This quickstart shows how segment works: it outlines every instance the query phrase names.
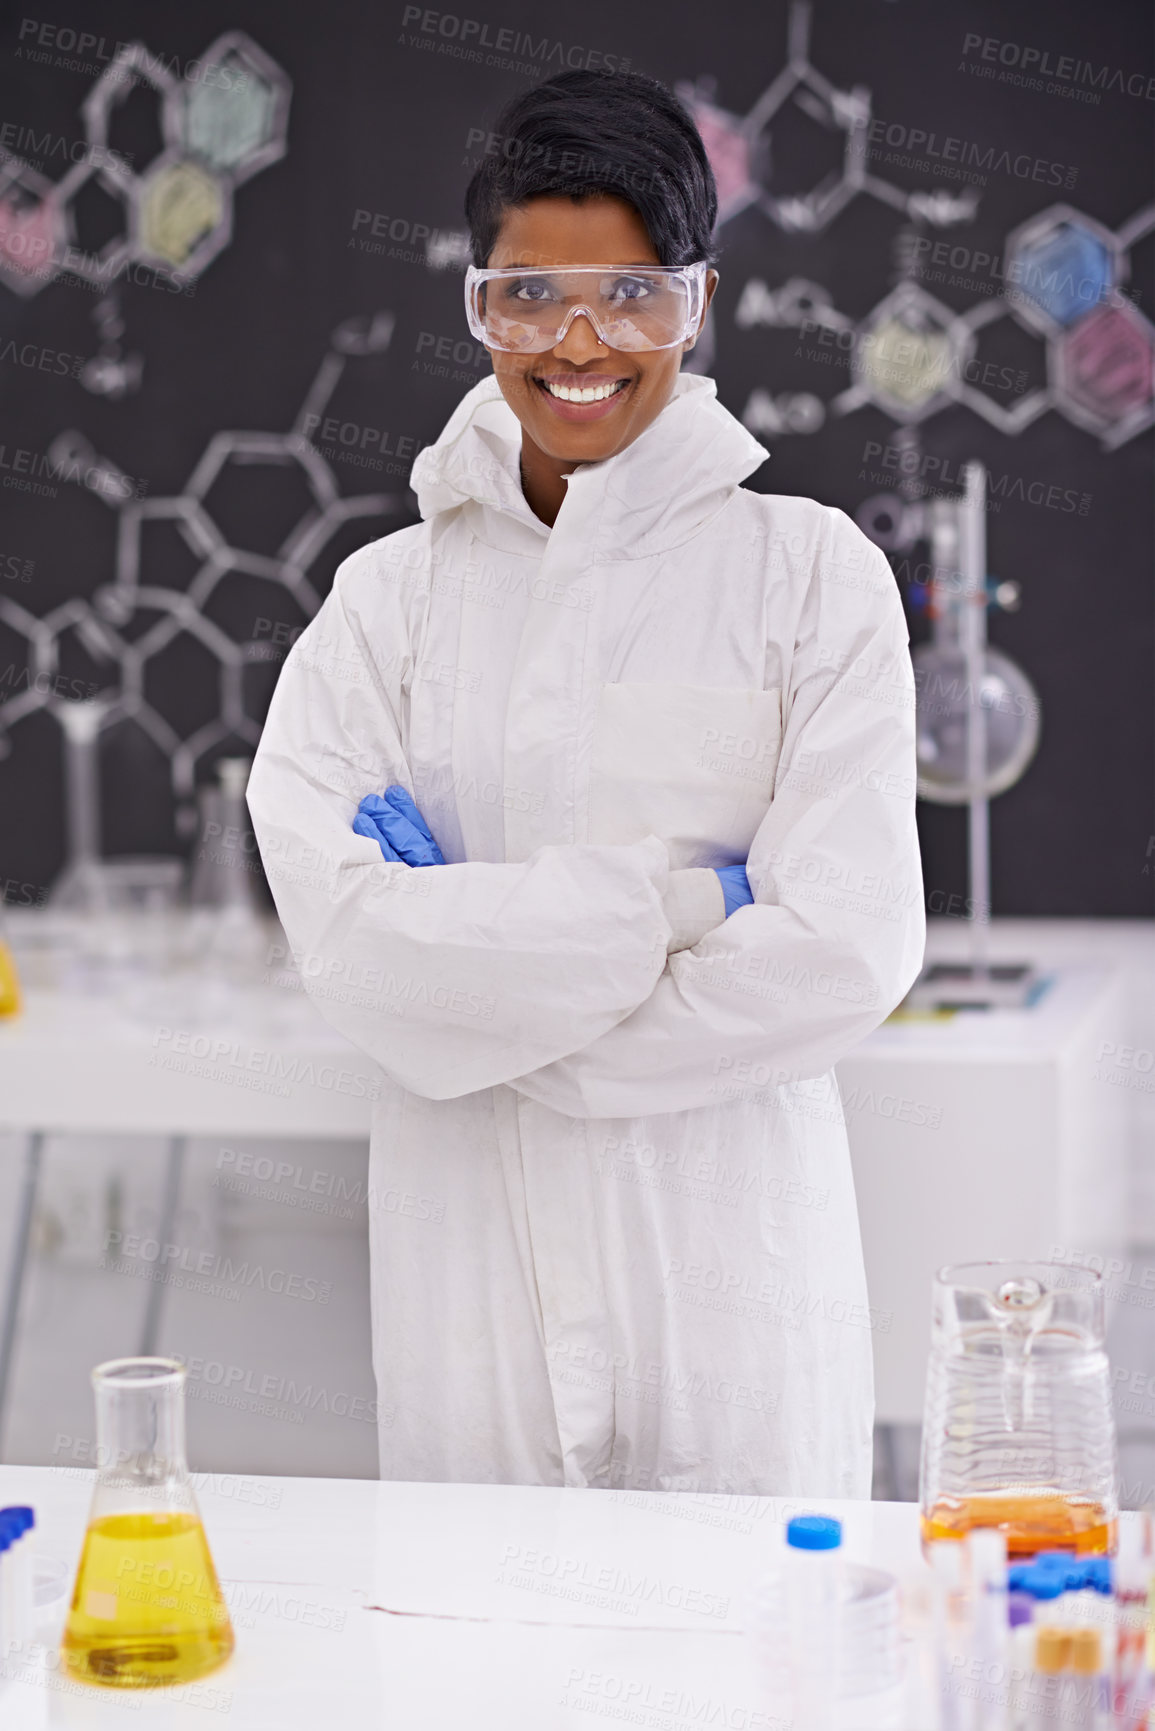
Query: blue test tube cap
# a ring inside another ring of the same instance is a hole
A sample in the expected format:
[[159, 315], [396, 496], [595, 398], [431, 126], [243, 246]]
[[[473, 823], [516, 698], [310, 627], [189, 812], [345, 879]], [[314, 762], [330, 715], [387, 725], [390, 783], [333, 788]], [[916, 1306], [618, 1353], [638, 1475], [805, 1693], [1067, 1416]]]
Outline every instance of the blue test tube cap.
[[1041, 1578], [1058, 1580], [1062, 1586], [1068, 1584], [1070, 1571], [1067, 1567], [1042, 1567], [1032, 1562], [1013, 1565], [1008, 1572], [1008, 1592], [1020, 1591], [1033, 1592], [1035, 1583]]
[[842, 1543], [842, 1526], [840, 1521], [834, 1518], [815, 1515], [802, 1515], [794, 1518], [787, 1524], [786, 1541], [790, 1547], [803, 1550], [820, 1551], [837, 1549]]
[[1095, 1557], [1087, 1560], [1085, 1571], [1085, 1581], [1088, 1588], [1102, 1594], [1109, 1595], [1113, 1592], [1111, 1559], [1107, 1557]]
[[22, 1536], [35, 1525], [35, 1518], [33, 1509], [26, 1505], [17, 1505], [0, 1510], [0, 1519], [8, 1518], [11, 1525], [16, 1529], [18, 1536]]
[[1069, 1551], [1049, 1551], [1039, 1553], [1035, 1560], [1035, 1567], [1058, 1581], [1065, 1590], [1082, 1590], [1087, 1584], [1088, 1561]]
[[1065, 1576], [1060, 1576], [1056, 1571], [1029, 1566], [1024, 1572], [1024, 1578], [1021, 1584], [1021, 1590], [1028, 1593], [1036, 1600], [1050, 1601], [1060, 1596], [1066, 1589]]

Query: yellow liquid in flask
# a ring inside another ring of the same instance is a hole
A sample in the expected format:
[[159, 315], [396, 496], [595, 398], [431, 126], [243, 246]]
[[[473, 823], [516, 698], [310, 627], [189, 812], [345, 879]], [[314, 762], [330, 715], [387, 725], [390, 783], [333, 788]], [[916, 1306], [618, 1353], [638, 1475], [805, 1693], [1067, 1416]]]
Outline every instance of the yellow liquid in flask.
[[18, 1015], [22, 1006], [19, 980], [11, 952], [0, 935], [0, 1018]]
[[234, 1635], [201, 1522], [195, 1514], [172, 1510], [105, 1516], [88, 1528], [61, 1649], [70, 1675], [87, 1682], [118, 1688], [137, 1688], [192, 1681], [218, 1668], [233, 1651]]

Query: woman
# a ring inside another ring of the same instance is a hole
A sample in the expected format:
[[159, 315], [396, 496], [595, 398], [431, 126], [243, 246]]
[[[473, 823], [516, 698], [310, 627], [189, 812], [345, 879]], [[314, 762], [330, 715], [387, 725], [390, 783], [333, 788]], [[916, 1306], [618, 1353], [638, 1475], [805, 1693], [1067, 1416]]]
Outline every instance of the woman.
[[712, 380], [678, 373], [718, 281], [710, 262], [716, 193], [699, 134], [671, 93], [645, 77], [567, 72], [513, 102], [466, 197], [474, 250], [468, 313], [494, 364], [412, 470], [423, 522], [365, 547], [342, 565], [328, 600], [285, 662], [249, 787], [250, 805], [282, 921], [320, 1010], [385, 1071], [370, 1152], [372, 1295], [382, 1477], [862, 1497], [870, 1490], [872, 1378], [870, 1325], [847, 1143], [832, 1065], [896, 1005], [919, 969], [924, 929], [914, 810], [913, 687], [902, 608], [887, 563], [839, 510], [740, 488], [768, 454], [718, 402]]

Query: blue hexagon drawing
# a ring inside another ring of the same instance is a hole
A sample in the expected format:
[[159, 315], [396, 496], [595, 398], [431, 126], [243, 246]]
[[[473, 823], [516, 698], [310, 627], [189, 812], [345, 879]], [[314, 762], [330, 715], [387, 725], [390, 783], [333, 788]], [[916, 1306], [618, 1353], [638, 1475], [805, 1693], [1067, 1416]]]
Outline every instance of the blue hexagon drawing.
[[1007, 297], [1029, 321], [1044, 328], [1066, 327], [1108, 297], [1117, 280], [1114, 238], [1083, 214], [1060, 207], [1039, 215], [1008, 239]]

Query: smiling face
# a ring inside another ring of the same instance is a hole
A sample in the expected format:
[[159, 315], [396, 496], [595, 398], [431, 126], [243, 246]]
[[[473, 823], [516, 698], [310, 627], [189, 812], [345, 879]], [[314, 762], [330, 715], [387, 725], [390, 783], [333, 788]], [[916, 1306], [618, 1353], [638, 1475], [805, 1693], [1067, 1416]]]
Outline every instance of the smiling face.
[[[655, 420], [672, 396], [684, 351], [693, 345], [691, 340], [672, 348], [644, 351], [618, 351], [603, 344], [589, 319], [579, 313], [554, 348], [543, 353], [522, 355], [489, 349], [499, 388], [523, 427], [523, 466], [531, 505], [539, 509], [530, 489], [558, 476], [559, 499], [565, 493], [559, 476], [576, 463], [604, 460], [627, 447]], [[610, 195], [595, 194], [581, 200], [545, 194], [507, 211], [488, 262], [488, 268], [612, 266], [631, 267], [661, 265], [642, 219], [634, 207]], [[577, 403], [554, 394], [558, 391], [597, 391], [599, 400]], [[707, 274], [706, 301], [712, 296], [718, 273]]]

